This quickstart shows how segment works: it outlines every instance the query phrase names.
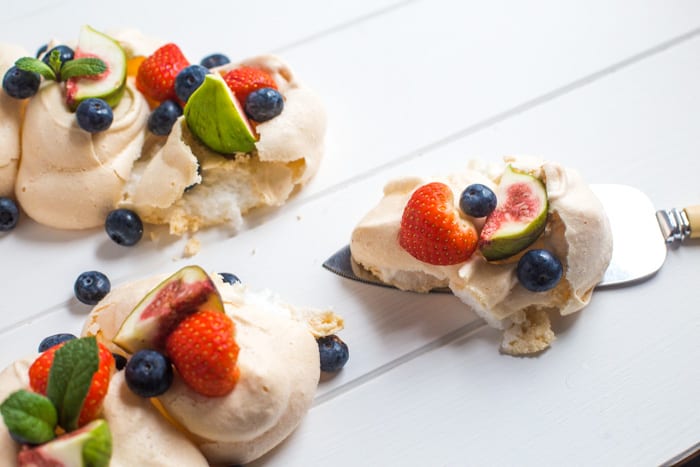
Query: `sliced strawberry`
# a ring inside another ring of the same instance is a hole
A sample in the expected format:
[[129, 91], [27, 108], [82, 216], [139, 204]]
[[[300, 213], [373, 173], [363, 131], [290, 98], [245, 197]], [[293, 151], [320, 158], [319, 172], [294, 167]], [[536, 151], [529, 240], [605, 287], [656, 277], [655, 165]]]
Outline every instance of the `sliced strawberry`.
[[234, 94], [241, 105], [244, 106], [247, 98], [250, 93], [259, 89], [266, 88], [278, 89], [276, 83], [270, 74], [261, 69], [247, 66], [243, 66], [227, 72], [223, 77], [229, 88]]
[[145, 96], [152, 100], [160, 102], [170, 99], [177, 99], [174, 88], [175, 80], [177, 75], [181, 70], [190, 64], [176, 44], [168, 43], [158, 49], [141, 63], [136, 74], [136, 86]]
[[[102, 344], [98, 344], [99, 350], [99, 366], [97, 371], [93, 376], [92, 381], [78, 419], [78, 426], [82, 426], [98, 418], [102, 409], [102, 403], [107, 393], [110, 380], [114, 371], [115, 363], [112, 353]], [[64, 342], [50, 348], [40, 355], [29, 368], [29, 376], [30, 388], [34, 391], [46, 396], [49, 375], [56, 351], [66, 343]]]
[[454, 204], [453, 193], [447, 185], [437, 182], [433, 182], [420, 187], [413, 193], [404, 210], [398, 236], [398, 240], [401, 247], [418, 260], [435, 265], [449, 265], [456, 264], [466, 261], [473, 253], [477, 245], [478, 234], [472, 223], [466, 219], [460, 216], [458, 208]]
[[166, 339], [166, 351], [183, 381], [192, 389], [199, 394], [210, 397], [217, 397], [225, 395], [232, 391], [238, 378], [237, 360], [239, 349], [234, 337], [235, 329], [233, 321], [224, 313], [208, 310], [201, 310], [184, 319]]

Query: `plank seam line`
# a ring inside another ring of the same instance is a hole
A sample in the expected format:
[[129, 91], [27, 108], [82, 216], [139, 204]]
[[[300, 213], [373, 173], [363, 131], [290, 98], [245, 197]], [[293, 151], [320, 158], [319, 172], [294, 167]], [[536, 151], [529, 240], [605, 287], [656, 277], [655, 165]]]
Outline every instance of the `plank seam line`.
[[326, 402], [350, 391], [414, 359], [465, 337], [478, 331], [486, 326], [486, 322], [478, 318], [473, 321], [434, 340], [416, 349], [405, 354], [353, 379], [322, 394], [315, 397], [312, 407], [319, 406]]
[[307, 36], [271, 50], [272, 54], [280, 54], [301, 45], [309, 43], [326, 36], [341, 32], [363, 22], [382, 16], [409, 5], [416, 2], [418, 0], [405, 0], [405, 1], [386, 6], [377, 10], [361, 15], [343, 23], [338, 24], [314, 33]]
[[319, 191], [302, 199], [288, 203], [289, 207], [299, 207], [345, 189], [374, 175], [378, 172], [392, 168], [422, 156], [427, 153], [448, 145], [466, 137], [539, 107], [577, 90], [597, 82], [620, 71], [689, 41], [700, 35], [700, 26], [642, 51], [627, 58], [570, 82], [545, 93], [525, 101], [510, 108], [455, 132], [388, 162], [361, 172], [335, 185]]

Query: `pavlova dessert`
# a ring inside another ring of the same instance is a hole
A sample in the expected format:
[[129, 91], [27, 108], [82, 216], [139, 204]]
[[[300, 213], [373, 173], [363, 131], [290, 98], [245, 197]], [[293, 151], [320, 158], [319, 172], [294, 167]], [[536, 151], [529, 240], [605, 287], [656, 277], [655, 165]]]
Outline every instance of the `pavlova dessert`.
[[465, 170], [448, 176], [431, 178], [411, 177], [391, 181], [384, 187], [384, 197], [359, 223], [353, 231], [350, 245], [352, 257], [360, 273], [369, 273], [383, 282], [404, 290], [425, 292], [446, 286], [490, 325], [503, 330], [501, 348], [504, 353], [519, 355], [536, 353], [548, 347], [554, 338], [548, 313], [557, 312], [567, 316], [588, 305], [595, 286], [602, 278], [612, 255], [612, 234], [603, 206], [577, 172], [554, 163], [533, 158], [507, 157], [503, 164], [470, 163]]
[[129, 30], [108, 35], [84, 25], [73, 47], [53, 41], [33, 59], [14, 47], [0, 46], [0, 67], [4, 73], [0, 104], [2, 148], [0, 152], [0, 197], [15, 197], [27, 215], [40, 223], [62, 229], [84, 229], [105, 225], [110, 236], [120, 244], [131, 245], [140, 238], [144, 223], [167, 224], [171, 233], [179, 235], [221, 223], [239, 228], [244, 214], [257, 207], [281, 205], [316, 172], [322, 156], [326, 114], [318, 97], [299, 82], [289, 66], [275, 56], [258, 56], [232, 64], [224, 54], [213, 54], [193, 65], [176, 44], [159, 42]]
[[251, 462], [275, 447], [293, 431], [311, 405], [321, 371], [338, 371], [348, 360], [347, 346], [334, 334], [344, 327], [341, 318], [332, 312], [290, 306], [269, 291], [253, 291], [229, 275], [207, 274], [198, 266], [188, 266], [167, 277], [150, 277], [112, 289], [95, 305], [85, 323], [81, 339], [66, 333], [48, 337], [40, 346], [38, 356], [17, 361], [0, 374], [0, 462], [4, 466], [41, 466], [228, 465]]

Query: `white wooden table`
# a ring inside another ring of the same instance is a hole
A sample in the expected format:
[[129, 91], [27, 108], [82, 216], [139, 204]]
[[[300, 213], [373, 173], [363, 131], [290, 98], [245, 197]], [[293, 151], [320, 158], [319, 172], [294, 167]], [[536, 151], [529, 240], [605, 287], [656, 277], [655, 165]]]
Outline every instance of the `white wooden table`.
[[305, 466], [406, 465], [659, 465], [692, 448], [700, 439], [700, 243], [691, 243], [670, 253], [663, 269], [649, 281], [629, 288], [599, 291], [585, 311], [557, 323], [559, 337], [550, 350], [535, 358], [515, 358], [498, 354], [498, 333], [485, 327], [456, 297], [407, 293], [348, 282], [321, 269], [322, 261], [347, 241], [354, 224], [379, 199], [384, 182], [394, 176], [422, 173], [439, 174], [458, 169], [470, 158], [496, 159], [511, 153], [537, 154], [580, 169], [589, 182], [625, 183], [643, 189], [660, 208], [700, 203], [700, 3], [696, 1], [457, 1], [453, 0], [324, 2], [320, 0], [174, 3], [125, 0], [107, 10], [103, 3], [78, 0], [46, 0], [5, 4], [0, 19], [0, 41], [18, 43], [32, 52], [49, 37], [75, 38], [82, 23], [105, 29], [128, 26], [179, 44], [190, 58], [221, 51], [236, 59], [267, 52], [280, 53], [324, 99], [330, 116], [327, 150], [319, 175], [284, 208], [259, 216], [235, 237], [211, 232], [202, 236], [203, 252], [188, 260], [179, 259], [182, 244], [142, 242], [132, 250], [115, 246], [101, 231], [63, 232], [42, 227], [24, 218], [16, 231], [0, 237], [0, 367], [34, 350], [42, 336], [61, 331], [78, 332], [88, 309], [72, 297], [73, 282], [80, 272], [98, 268], [118, 283], [159, 271], [173, 271], [187, 262], [237, 274], [254, 288], [271, 288], [293, 303], [322, 307], [330, 305], [347, 319], [343, 336], [351, 348], [351, 360], [342, 372], [321, 382], [316, 403], [295, 434], [255, 465]]

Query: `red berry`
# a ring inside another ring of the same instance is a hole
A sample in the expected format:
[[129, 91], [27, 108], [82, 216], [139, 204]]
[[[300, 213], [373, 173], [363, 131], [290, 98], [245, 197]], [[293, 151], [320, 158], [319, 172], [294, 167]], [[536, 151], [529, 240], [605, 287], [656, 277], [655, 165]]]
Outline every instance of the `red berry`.
[[223, 77], [229, 88], [234, 94], [241, 105], [244, 106], [247, 98], [250, 93], [259, 89], [266, 88], [270, 88], [277, 89], [277, 85], [271, 75], [265, 71], [254, 67], [243, 66], [227, 72]]
[[453, 194], [450, 188], [443, 183], [435, 182], [420, 187], [413, 193], [404, 210], [398, 236], [398, 240], [401, 247], [418, 260], [435, 265], [447, 265], [456, 264], [466, 261], [473, 253], [477, 245], [478, 236], [475, 228], [471, 222], [460, 216], [458, 208], [454, 205]]
[[176, 44], [168, 43], [158, 49], [151, 55], [142, 62], [138, 69], [136, 77], [136, 86], [142, 93], [152, 100], [160, 102], [170, 99], [177, 99], [174, 87], [176, 76], [181, 70], [190, 64]]
[[217, 311], [203, 310], [190, 315], [182, 321], [166, 339], [166, 351], [183, 381], [192, 389], [199, 394], [210, 397], [217, 397], [225, 395], [232, 391], [238, 378], [237, 360], [239, 349], [234, 337], [235, 329], [234, 322], [224, 313]]
[[[98, 418], [102, 409], [102, 403], [107, 393], [112, 374], [114, 370], [115, 364], [114, 358], [111, 352], [102, 344], [98, 344], [99, 352], [99, 365], [98, 369], [93, 376], [92, 381], [78, 419], [78, 426], [82, 426]], [[66, 343], [64, 342], [50, 348], [41, 354], [29, 368], [29, 380], [31, 389], [36, 392], [45, 395], [47, 390], [49, 375], [56, 351]]]

